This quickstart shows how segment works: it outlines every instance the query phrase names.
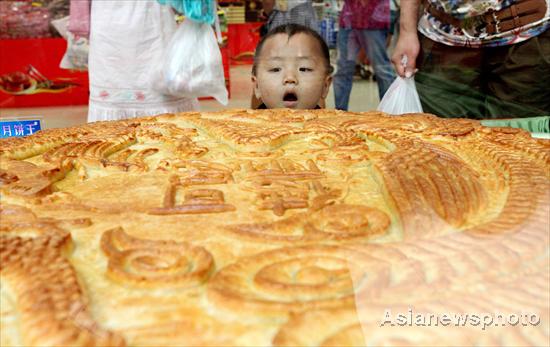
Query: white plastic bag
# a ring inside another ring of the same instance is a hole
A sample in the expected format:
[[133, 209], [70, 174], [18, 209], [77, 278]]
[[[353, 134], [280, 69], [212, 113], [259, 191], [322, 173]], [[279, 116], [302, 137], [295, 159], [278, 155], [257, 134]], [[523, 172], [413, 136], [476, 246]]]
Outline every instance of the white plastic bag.
[[68, 31], [67, 46], [67, 50], [59, 66], [64, 69], [80, 70], [83, 71], [88, 70], [89, 39], [82, 37], [75, 37], [75, 35]]
[[71, 17], [68, 16], [61, 18], [50, 21], [53, 26], [64, 39], [67, 39], [68, 27], [69, 22], [70, 18]]
[[54, 27], [67, 42], [67, 48], [65, 53], [59, 66], [63, 69], [78, 70], [84, 71], [88, 69], [89, 39], [84, 37], [77, 37], [67, 29], [69, 22], [69, 16], [52, 21]]
[[[422, 113], [423, 111], [417, 91], [413, 75], [409, 72], [405, 78], [398, 76], [390, 86], [384, 95], [377, 109], [379, 111], [394, 115], [398, 115], [408, 113]], [[408, 61], [408, 57], [404, 54], [401, 60], [402, 66], [406, 68]]]
[[386, 92], [377, 109], [378, 110], [389, 114], [396, 115], [407, 113], [421, 113], [423, 112], [419, 97], [415, 86], [414, 77], [404, 78], [398, 76], [390, 86]]
[[221, 53], [214, 32], [209, 24], [201, 23], [186, 19], [175, 32], [164, 52], [161, 60], [153, 69], [151, 77], [151, 85], [153, 90], [169, 95], [193, 98], [212, 96], [223, 105], [228, 105], [228, 94], [225, 84]]

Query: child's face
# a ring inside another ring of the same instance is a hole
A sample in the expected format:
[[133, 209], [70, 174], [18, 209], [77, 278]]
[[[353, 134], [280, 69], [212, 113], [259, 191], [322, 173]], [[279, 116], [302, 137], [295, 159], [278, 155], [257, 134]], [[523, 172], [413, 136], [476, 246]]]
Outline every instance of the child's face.
[[312, 109], [316, 107], [321, 99], [327, 96], [332, 78], [327, 71], [326, 64], [319, 43], [312, 37], [302, 32], [289, 38], [287, 34], [276, 34], [265, 42], [257, 65], [256, 76], [252, 77], [255, 95], [269, 108], [281, 108]]

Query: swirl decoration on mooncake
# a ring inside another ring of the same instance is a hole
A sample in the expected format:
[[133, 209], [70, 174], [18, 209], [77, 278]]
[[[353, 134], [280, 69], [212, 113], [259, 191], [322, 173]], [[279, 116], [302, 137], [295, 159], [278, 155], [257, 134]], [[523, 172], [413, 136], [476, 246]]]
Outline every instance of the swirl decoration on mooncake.
[[117, 334], [101, 328], [92, 318], [89, 312], [86, 298], [80, 285], [75, 271], [65, 256], [72, 248], [71, 234], [55, 232], [34, 238], [12, 237], [4, 235], [0, 235], [0, 273], [9, 286], [13, 288], [16, 293], [20, 318], [20, 324], [24, 345], [31, 346], [125, 346], [125, 340]]
[[120, 227], [104, 232], [101, 239], [101, 248], [109, 259], [107, 271], [107, 276], [113, 280], [121, 283], [142, 287], [158, 287], [169, 286], [188, 287], [200, 285], [207, 280], [214, 268], [214, 260], [211, 254], [204, 248], [183, 242], [139, 239], [128, 235]]
[[343, 247], [323, 245], [312, 245], [293, 248], [285, 248], [264, 252], [241, 260], [220, 270], [209, 282], [208, 297], [216, 306], [239, 311], [244, 310], [269, 315], [316, 308], [347, 307], [353, 306], [357, 293], [374, 292], [388, 285], [390, 269], [377, 259], [370, 258], [364, 253]]
[[384, 233], [390, 225], [390, 219], [385, 213], [376, 208], [357, 205], [338, 204], [327, 206], [320, 210], [318, 214], [311, 217], [305, 227], [307, 233], [324, 235], [329, 239], [347, 239], [365, 236], [372, 236]]

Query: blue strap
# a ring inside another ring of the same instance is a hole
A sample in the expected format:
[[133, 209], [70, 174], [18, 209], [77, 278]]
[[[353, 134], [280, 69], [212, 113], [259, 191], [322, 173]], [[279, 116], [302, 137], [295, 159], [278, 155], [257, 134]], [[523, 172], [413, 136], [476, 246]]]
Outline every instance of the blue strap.
[[216, 4], [214, 0], [157, 0], [160, 4], [165, 5], [170, 5], [177, 11], [184, 14], [186, 18], [199, 22], [213, 24], [215, 20], [215, 16], [217, 15]]

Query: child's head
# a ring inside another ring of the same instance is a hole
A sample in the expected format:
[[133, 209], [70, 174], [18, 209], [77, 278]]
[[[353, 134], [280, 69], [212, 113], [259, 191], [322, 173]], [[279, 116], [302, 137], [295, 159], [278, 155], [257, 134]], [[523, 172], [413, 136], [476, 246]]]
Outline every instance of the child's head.
[[313, 109], [319, 104], [320, 100], [327, 96], [332, 78], [332, 68], [330, 64], [329, 50], [324, 40], [313, 30], [301, 25], [290, 24], [276, 27], [265, 36], [257, 46], [252, 71], [252, 80], [256, 97], [261, 100], [268, 108], [282, 108]]

